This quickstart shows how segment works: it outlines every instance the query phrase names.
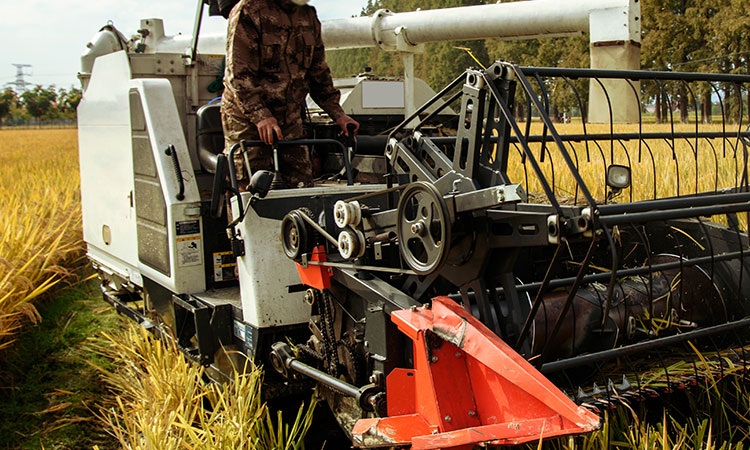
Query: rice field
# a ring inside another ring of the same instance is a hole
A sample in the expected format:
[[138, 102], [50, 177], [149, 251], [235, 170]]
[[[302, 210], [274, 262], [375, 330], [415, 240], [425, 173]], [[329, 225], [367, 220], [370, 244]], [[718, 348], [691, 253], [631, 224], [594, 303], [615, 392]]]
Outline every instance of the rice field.
[[[174, 346], [158, 342], [133, 326], [114, 336], [104, 334], [86, 347], [92, 357], [103, 356], [113, 364], [95, 367], [102, 372], [102, 381], [113, 394], [111, 400], [101, 399], [97, 415], [102, 427], [118, 441], [123, 449], [252, 449], [259, 448], [292, 449], [302, 448], [302, 441], [311, 423], [314, 403], [300, 409], [297, 418], [285, 418], [265, 406], [260, 400], [261, 368], [239, 371], [232, 383], [225, 387], [206, 382], [201, 368], [187, 361]], [[0, 199], [0, 294], [0, 351], [7, 350], [25, 326], [32, 326], [43, 320], [34, 305], [54, 289], [76, 280], [85, 266], [85, 245], [82, 241], [77, 138], [76, 129], [5, 130], [0, 130]], [[64, 410], [59, 405], [38, 414], [51, 414], [55, 408]]]
[[[261, 370], [252, 366], [238, 372], [232, 384], [223, 388], [203, 381], [202, 369], [185, 361], [171, 344], [156, 342], [141, 330], [130, 328], [117, 335], [103, 335], [92, 344], [93, 351], [110, 359], [116, 369], [99, 367], [114, 397], [98, 413], [103, 424], [125, 449], [218, 448], [302, 448], [304, 435], [310, 426], [314, 406], [304, 407], [296, 417], [279, 418], [260, 401]], [[22, 327], [42, 320], [34, 305], [49, 291], [72, 281], [85, 262], [81, 232], [76, 129], [55, 130], [0, 130], [0, 228], [0, 351], [9, 346]], [[744, 168], [744, 147], [734, 138], [696, 141], [635, 141], [589, 144], [588, 150], [583, 143], [567, 144], [592, 195], [599, 200], [606, 198], [605, 167], [612, 162], [632, 166], [633, 184], [617, 201], [635, 200], [731, 187], [740, 183]], [[554, 441], [544, 445], [559, 449], [652, 448], [717, 449], [742, 448], [726, 442], [729, 415], [740, 436], [750, 436], [749, 418], [750, 398], [742, 381], [731, 381], [721, 394], [715, 384], [709, 387], [694, 411], [703, 411], [687, 422], [666, 414], [659, 420], [646, 421], [640, 411], [626, 410], [608, 419], [603, 430], [582, 438]], [[541, 167], [556, 193], [570, 203], [583, 203], [583, 197], [550, 140]], [[511, 147], [510, 177], [534, 194], [542, 191], [539, 181], [521, 162], [518, 149]], [[559, 125], [561, 133], [582, 133], [581, 123]], [[609, 133], [609, 125], [587, 125], [588, 133]], [[644, 125], [643, 132], [669, 131], [669, 125]], [[638, 125], [616, 126], [615, 131], [638, 132]], [[722, 131], [719, 125], [700, 125], [700, 131]], [[695, 125], [676, 125], [676, 131], [695, 131]], [[540, 160], [542, 146], [534, 143], [531, 149]], [[531, 134], [541, 134], [542, 126], [534, 123]]]
[[52, 288], [75, 279], [75, 271], [84, 265], [84, 246], [82, 242], [77, 149], [77, 134], [75, 129], [60, 129], [54, 130], [38, 129], [34, 130], [0, 130], [0, 166], [2, 170], [0, 177], [0, 217], [0, 350], [8, 346], [23, 323], [41, 321], [34, 305], [35, 301]]

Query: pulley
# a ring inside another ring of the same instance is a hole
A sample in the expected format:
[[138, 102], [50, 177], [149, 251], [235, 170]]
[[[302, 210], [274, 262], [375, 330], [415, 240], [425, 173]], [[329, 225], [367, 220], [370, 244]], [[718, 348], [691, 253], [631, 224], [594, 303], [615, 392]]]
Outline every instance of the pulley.
[[300, 261], [302, 254], [311, 252], [313, 244], [313, 230], [311, 230], [301, 215], [307, 213], [299, 210], [293, 210], [282, 219], [281, 228], [281, 238], [283, 250], [286, 256], [293, 260]]
[[362, 257], [364, 255], [366, 248], [366, 243], [364, 235], [361, 231], [349, 229], [346, 229], [341, 232], [338, 237], [338, 247], [340, 255], [345, 259], [349, 260], [349, 259]]
[[418, 274], [425, 275], [436, 271], [444, 264], [449, 252], [451, 233], [451, 225], [447, 207], [439, 191], [431, 184], [423, 182], [415, 182], [406, 187], [398, 203], [397, 214], [397, 234], [400, 252], [407, 265]]
[[339, 200], [334, 204], [334, 220], [337, 226], [342, 229], [350, 225], [356, 227], [360, 224], [362, 215], [360, 203], [356, 201], [348, 202]]

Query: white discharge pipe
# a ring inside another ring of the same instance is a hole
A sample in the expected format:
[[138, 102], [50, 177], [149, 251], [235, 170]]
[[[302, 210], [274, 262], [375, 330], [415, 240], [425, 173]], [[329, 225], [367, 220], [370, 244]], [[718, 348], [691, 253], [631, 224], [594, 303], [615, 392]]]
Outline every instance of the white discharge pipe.
[[408, 45], [418, 45], [433, 42], [495, 38], [527, 38], [573, 34], [591, 31], [591, 42], [624, 41], [640, 42], [640, 6], [637, 0], [535, 0], [398, 13], [380, 11], [372, 16], [330, 20], [323, 22], [323, 39], [327, 49], [374, 47], [396, 49], [400, 34]]

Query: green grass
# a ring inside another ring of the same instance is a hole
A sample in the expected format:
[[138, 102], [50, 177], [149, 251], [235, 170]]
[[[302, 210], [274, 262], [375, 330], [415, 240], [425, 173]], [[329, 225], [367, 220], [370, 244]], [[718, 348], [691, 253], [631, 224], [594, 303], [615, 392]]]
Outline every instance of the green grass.
[[0, 430], [0, 449], [90, 449], [97, 444], [101, 449], [117, 447], [115, 442], [105, 431], [94, 415], [98, 404], [107, 392], [98, 372], [86, 361], [105, 366], [112, 364], [107, 360], [94, 354], [86, 345], [87, 339], [102, 331], [118, 328], [121, 322], [112, 308], [103, 302], [96, 281], [90, 281], [62, 291], [51, 299], [38, 305], [42, 321], [38, 326], [27, 326], [3, 358], [0, 368]]

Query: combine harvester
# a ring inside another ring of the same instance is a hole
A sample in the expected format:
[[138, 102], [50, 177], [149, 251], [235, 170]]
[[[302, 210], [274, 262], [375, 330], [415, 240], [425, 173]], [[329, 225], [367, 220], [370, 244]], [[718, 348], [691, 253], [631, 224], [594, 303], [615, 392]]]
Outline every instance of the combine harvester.
[[[255, 173], [250, 192], [238, 193], [232, 166], [225, 159], [218, 107], [207, 87], [220, 76], [224, 38], [198, 35], [204, 5], [200, 3], [194, 36], [164, 36], [161, 19], [144, 19], [138, 37], [128, 40], [110, 24], [98, 33], [83, 56], [81, 77], [85, 92], [78, 112], [84, 233], [90, 259], [100, 274], [104, 298], [122, 313], [176, 343], [219, 380], [248, 359], [268, 367], [265, 393], [270, 397], [307, 392], [315, 385], [356, 447], [471, 448], [475, 445], [511, 444], [596, 430], [600, 423], [597, 409], [661, 393], [644, 381], [634, 361], [662, 368], [666, 391], [700, 380], [698, 367], [691, 376], [668, 372], [669, 356], [694, 347], [718, 353], [718, 372], [731, 363], [744, 367], [750, 295], [750, 252], [746, 228], [750, 197], [747, 174], [748, 132], [730, 128], [727, 91], [741, 104], [750, 76], [625, 70], [536, 68], [498, 62], [483, 70], [469, 69], [437, 95], [408, 72], [414, 48], [434, 40], [507, 36], [502, 20], [517, 3], [355, 18], [324, 23], [324, 34], [331, 47], [381, 45], [405, 52], [406, 80], [380, 79], [368, 74], [340, 82], [343, 109], [363, 124], [361, 135], [351, 143], [336, 138], [335, 126], [310, 103], [308, 128], [313, 139], [278, 144], [311, 146], [327, 176], [310, 189], [270, 189], [273, 173]], [[719, 131], [703, 131], [697, 124], [689, 131], [617, 133], [613, 121], [631, 119], [640, 123], [640, 86], [649, 82], [668, 97], [680, 88], [692, 95], [710, 88], [720, 103], [723, 121]], [[590, 79], [590, 119], [610, 122], [607, 133], [562, 133], [550, 118], [550, 88], [555, 83], [569, 86], [584, 110], [575, 80]], [[595, 17], [609, 17], [600, 28], [622, 19], [630, 36], [639, 37], [637, 4], [606, 5], [615, 18], [589, 5], [607, 2], [576, 2], [578, 10], [544, 24], [545, 13], [534, 16], [547, 34], [583, 32]], [[669, 147], [678, 185], [669, 197], [652, 149], [659, 145]], [[645, 200], [633, 201], [631, 172], [637, 161], [653, 161]], [[452, 34], [434, 36], [435, 28], [464, 23], [462, 17], [495, 17], [500, 27], [454, 26]], [[514, 112], [517, 100], [525, 101], [526, 123], [517, 123]], [[558, 193], [562, 176], [574, 180], [575, 192]], [[630, 54], [637, 45], [621, 39], [619, 51]], [[531, 114], [542, 122], [541, 132], [531, 134]], [[509, 177], [512, 167], [524, 166], [523, 180]], [[728, 158], [734, 171], [720, 174], [720, 162]], [[681, 174], [690, 173], [693, 188], [687, 193]], [[226, 215], [223, 200], [231, 192], [231, 218]], [[582, 165], [598, 168], [582, 176]], [[522, 4], [543, 7], [546, 0]]]

